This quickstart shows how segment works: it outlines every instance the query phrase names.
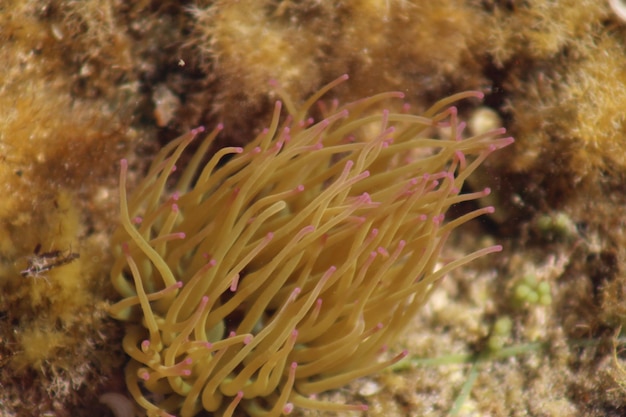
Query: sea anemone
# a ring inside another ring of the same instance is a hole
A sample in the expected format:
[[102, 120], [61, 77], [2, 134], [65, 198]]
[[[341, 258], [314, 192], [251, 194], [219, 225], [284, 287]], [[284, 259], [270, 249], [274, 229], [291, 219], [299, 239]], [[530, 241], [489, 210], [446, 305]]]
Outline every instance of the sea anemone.
[[[121, 161], [121, 226], [112, 238], [117, 257], [112, 269], [112, 282], [123, 299], [111, 307], [111, 315], [128, 323], [122, 346], [131, 359], [125, 371], [129, 392], [150, 415], [192, 416], [203, 410], [230, 417], [237, 408], [252, 416], [275, 416], [288, 413], [295, 407], [329, 410], [365, 410], [366, 405], [333, 403], [317, 400], [316, 394], [342, 386], [356, 378], [376, 372], [405, 356], [406, 352], [388, 356], [385, 352], [424, 304], [438, 280], [451, 270], [501, 248], [492, 246], [441, 265], [438, 257], [448, 234], [459, 225], [494, 209], [482, 207], [447, 222], [443, 219], [449, 206], [486, 196], [490, 190], [461, 194], [462, 184], [490, 153], [513, 142], [501, 129], [463, 139], [463, 127], [451, 102], [483, 94], [469, 91], [439, 101], [422, 116], [373, 110], [388, 101], [404, 98], [401, 92], [384, 93], [345, 105], [321, 106], [325, 118], [316, 122], [306, 114], [321, 96], [348, 76], [343, 76], [321, 89], [298, 110], [286, 100], [290, 116], [280, 125], [281, 102], [277, 102], [271, 124], [244, 148], [230, 147], [221, 149], [204, 165], [204, 154], [222, 127], [218, 126], [206, 137], [171, 189], [171, 176], [184, 149], [203, 129], [192, 130], [164, 147], [130, 199], [126, 195], [127, 161]], [[426, 135], [447, 131], [450, 137], [434, 139]]]

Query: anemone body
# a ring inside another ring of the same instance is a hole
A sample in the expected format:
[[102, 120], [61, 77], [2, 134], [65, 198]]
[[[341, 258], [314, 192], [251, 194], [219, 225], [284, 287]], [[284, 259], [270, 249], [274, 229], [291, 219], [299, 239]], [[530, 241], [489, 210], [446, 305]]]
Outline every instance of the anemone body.
[[[358, 377], [377, 372], [407, 353], [390, 357], [383, 353], [427, 300], [439, 279], [452, 269], [501, 247], [489, 247], [438, 267], [439, 254], [448, 234], [457, 226], [492, 209], [488, 206], [447, 222], [443, 219], [450, 205], [487, 195], [489, 190], [461, 195], [462, 183], [492, 151], [512, 143], [502, 129], [465, 139], [452, 102], [481, 93], [465, 93], [440, 101], [422, 116], [371, 110], [389, 100], [402, 99], [402, 93], [386, 93], [341, 106], [326, 107], [324, 119], [316, 123], [306, 115], [310, 107], [334, 82], [307, 101], [300, 112], [287, 102], [290, 116], [280, 125], [281, 102], [277, 103], [272, 123], [244, 148], [223, 148], [203, 166], [202, 156], [222, 127], [209, 134], [179, 178], [173, 191], [165, 187], [185, 146], [202, 130], [194, 130], [171, 143], [156, 157], [146, 177], [129, 199], [126, 194], [127, 161], [121, 163], [121, 226], [112, 240], [117, 251], [111, 279], [123, 299], [111, 308], [111, 315], [128, 323], [123, 345], [131, 360], [126, 370], [128, 389], [149, 415], [193, 416], [203, 409], [228, 417], [239, 407], [252, 416], [275, 416], [289, 413], [295, 406], [325, 410], [363, 410], [363, 405], [332, 404], [315, 399], [315, 394], [337, 388]], [[448, 138], [428, 138], [435, 128], [443, 128], [450, 133]]]

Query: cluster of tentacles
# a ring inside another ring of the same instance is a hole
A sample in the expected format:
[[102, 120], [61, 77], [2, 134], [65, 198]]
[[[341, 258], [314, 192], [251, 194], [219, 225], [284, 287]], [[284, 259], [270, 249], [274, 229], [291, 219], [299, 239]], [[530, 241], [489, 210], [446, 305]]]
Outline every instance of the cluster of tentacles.
[[[388, 355], [384, 353], [426, 301], [437, 281], [452, 269], [500, 248], [494, 245], [438, 267], [439, 254], [448, 234], [462, 223], [494, 209], [486, 206], [449, 221], [443, 219], [450, 205], [486, 196], [489, 190], [465, 194], [460, 192], [465, 179], [495, 150], [511, 144], [503, 129], [464, 139], [453, 101], [482, 95], [475, 92], [462, 93], [438, 102], [422, 116], [379, 110], [386, 101], [403, 99], [401, 92], [384, 93], [342, 106], [325, 106], [325, 118], [317, 122], [307, 116], [310, 107], [328, 90], [348, 77], [342, 77], [315, 94], [299, 112], [287, 102], [290, 117], [280, 123], [281, 103], [277, 102], [271, 124], [244, 148], [222, 148], [205, 164], [202, 159], [221, 126], [206, 137], [171, 189], [171, 178], [183, 149], [203, 130], [198, 128], [167, 145], [156, 157], [148, 173], [129, 199], [126, 189], [127, 161], [121, 161], [121, 226], [112, 240], [117, 254], [111, 277], [123, 299], [111, 307], [111, 315], [128, 323], [123, 345], [131, 359], [126, 371], [128, 390], [149, 415], [193, 416], [202, 409], [229, 417], [239, 407], [252, 416], [278, 416], [300, 406], [325, 410], [366, 409], [365, 405], [328, 403], [315, 398], [318, 393], [343, 386], [352, 379], [379, 371], [406, 354]], [[449, 138], [429, 138], [438, 127], [449, 132]]]

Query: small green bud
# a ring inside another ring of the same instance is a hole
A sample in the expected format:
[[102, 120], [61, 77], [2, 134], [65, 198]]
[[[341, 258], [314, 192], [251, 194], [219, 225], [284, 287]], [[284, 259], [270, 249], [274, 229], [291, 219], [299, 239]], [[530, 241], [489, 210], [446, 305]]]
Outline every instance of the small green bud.
[[533, 291], [528, 285], [522, 284], [518, 284], [515, 288], [514, 296], [516, 300], [522, 301], [526, 301], [528, 297], [528, 295]]
[[495, 323], [493, 329], [494, 334], [508, 337], [512, 329], [513, 322], [510, 317], [505, 316], [498, 319]]
[[552, 301], [552, 298], [550, 294], [543, 294], [539, 296], [539, 304], [544, 305], [542, 306], [547, 306], [551, 305]]
[[537, 292], [541, 295], [550, 295], [550, 285], [548, 282], [544, 281], [543, 281], [539, 283], [537, 287]]

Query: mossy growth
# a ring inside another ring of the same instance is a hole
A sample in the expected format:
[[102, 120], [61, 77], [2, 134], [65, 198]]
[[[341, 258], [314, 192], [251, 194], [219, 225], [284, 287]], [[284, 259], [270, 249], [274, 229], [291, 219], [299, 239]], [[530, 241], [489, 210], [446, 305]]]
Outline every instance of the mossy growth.
[[513, 168], [527, 171], [550, 160], [552, 165], [549, 171], [555, 175], [566, 175], [575, 182], [559, 181], [561, 187], [588, 186], [597, 181], [601, 171], [619, 173], [626, 164], [626, 160], [622, 138], [625, 130], [625, 123], [620, 113], [613, 111], [622, 105], [625, 92], [623, 85], [626, 80], [626, 58], [623, 53], [624, 42], [606, 32], [587, 35], [585, 43], [576, 45], [576, 53], [567, 57], [559, 57], [549, 72], [539, 70], [531, 71], [524, 93], [512, 99], [511, 104], [516, 122], [516, 129], [526, 142], [524, 151], [513, 160]]
[[[80, 97], [75, 88], [80, 77], [70, 70], [72, 56], [60, 41], [52, 20], [47, 14], [44, 2], [19, 2], [11, 0], [0, 4], [0, 60], [0, 106], [3, 110], [3, 121], [0, 127], [0, 187], [3, 197], [0, 203], [0, 346], [0, 403], [3, 414], [21, 416], [44, 415], [68, 416], [86, 408], [120, 364], [119, 349], [112, 349], [107, 345], [119, 335], [106, 316], [104, 300], [111, 288], [103, 278], [108, 257], [104, 235], [111, 202], [106, 199], [112, 163], [135, 134], [128, 127], [128, 120], [100, 96]], [[116, 93], [106, 98], [124, 96]]]
[[[370, 95], [376, 91], [399, 90], [409, 93], [411, 102], [422, 109], [434, 100], [451, 92], [482, 87], [485, 83], [472, 48], [481, 46], [486, 34], [482, 27], [485, 17], [475, 5], [453, 0], [430, 2], [416, 2], [373, 0], [350, 0], [337, 3], [312, 0], [297, 1], [249, 0], [235, 2], [223, 1], [198, 1], [191, 8], [193, 31], [188, 41], [201, 56], [207, 57], [207, 67], [219, 80], [212, 112], [218, 112], [228, 135], [239, 137], [246, 122], [229, 110], [236, 108], [248, 114], [259, 114], [267, 105], [272, 93], [271, 80], [276, 80], [296, 102], [300, 102], [338, 74], [349, 72], [354, 83], [349, 89], [340, 87], [337, 93], [344, 102]], [[230, 132], [231, 126], [237, 126], [238, 132]]]
[[556, 1], [534, 0], [490, 2], [492, 19], [495, 24], [489, 28], [486, 48], [493, 58], [496, 65], [501, 66], [512, 60], [524, 57], [524, 59], [541, 60], [550, 59], [559, 54], [563, 49], [573, 45], [579, 39], [601, 27], [601, 22], [609, 16], [610, 12], [606, 1], [586, 0], [560, 0]]
[[[0, 397], [7, 410], [14, 410], [20, 415], [34, 414], [42, 415], [56, 409], [63, 416], [69, 403], [73, 409], [96, 394], [93, 384], [101, 387], [111, 371], [120, 365], [122, 357], [106, 347], [116, 330], [106, 323], [105, 304], [102, 296], [109, 290], [102, 279], [102, 263], [108, 258], [102, 249], [102, 241], [95, 236], [86, 238], [82, 229], [82, 216], [74, 197], [67, 191], [59, 190], [48, 200], [38, 200], [44, 213], [35, 212], [29, 218], [29, 223], [18, 228], [24, 238], [23, 245], [31, 249], [20, 256], [3, 259], [0, 284], [3, 319], [0, 323], [0, 336], [4, 343], [0, 353], [4, 360], [0, 374], [0, 380], [4, 386], [19, 386], [21, 395], [17, 398], [7, 389]], [[75, 253], [81, 256], [68, 263], [41, 270], [29, 268], [29, 261], [36, 259], [52, 262], [68, 253]], [[46, 259], [40, 257], [55, 252], [60, 254]], [[37, 246], [42, 246], [37, 255], [32, 252]]]

